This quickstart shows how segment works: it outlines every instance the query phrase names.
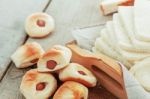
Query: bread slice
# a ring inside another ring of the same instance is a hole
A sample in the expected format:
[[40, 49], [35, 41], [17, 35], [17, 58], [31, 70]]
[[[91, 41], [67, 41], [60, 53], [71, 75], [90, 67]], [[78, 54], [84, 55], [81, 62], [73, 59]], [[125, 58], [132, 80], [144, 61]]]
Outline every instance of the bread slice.
[[140, 60], [145, 58], [146, 57], [150, 56], [150, 54], [148, 53], [131, 52], [127, 51], [128, 50], [134, 47], [131, 46], [133, 45], [131, 45], [127, 35], [124, 33], [123, 27], [121, 27], [121, 22], [120, 24], [119, 18], [120, 18], [118, 14], [114, 14], [113, 19], [113, 24], [115, 31], [114, 36], [116, 36], [116, 40], [118, 41], [116, 41], [118, 45], [118, 50], [121, 54], [122, 56], [123, 54], [123, 57], [131, 62], [139, 61]]
[[118, 46], [118, 39], [115, 32], [113, 21], [108, 21], [106, 25], [106, 27], [108, 31], [107, 35], [107, 39], [110, 45], [108, 45], [112, 47], [112, 49], [116, 51], [119, 57], [118, 56], [118, 61], [119, 59], [122, 63], [126, 64], [127, 68], [130, 68], [132, 65], [134, 61], [133, 60], [131, 56], [129, 57], [126, 56], [126, 52], [127, 53], [128, 53], [127, 55], [130, 55], [130, 51], [129, 53], [125, 51], [124, 50], [119, 47], [121, 46]]
[[98, 54], [101, 53], [102, 53], [108, 56], [117, 60], [121, 62], [128, 68], [130, 68], [132, 65], [132, 63], [130, 63], [125, 59], [123, 58], [121, 54], [120, 54], [115, 50], [107, 43], [105, 42], [109, 42], [104, 40], [108, 40], [110, 39], [106, 38], [108, 39], [103, 40], [105, 39], [102, 37], [96, 39], [94, 48], [92, 49], [94, 53]]
[[[123, 65], [129, 69], [129, 68], [133, 66], [133, 64], [128, 61], [121, 56], [118, 56], [118, 60], [117, 58], [116, 60], [120, 61]], [[101, 52], [97, 49], [94, 47], [93, 46], [92, 51], [94, 53], [98, 55], [103, 53]]]
[[150, 57], [147, 58], [135, 64], [130, 70], [130, 71], [139, 82], [149, 93], [150, 91], [150, 78], [149, 80], [150, 74], [150, 65], [149, 67], [150, 61]]
[[106, 43], [112, 47], [113, 43], [111, 43], [111, 40], [108, 40], [108, 33], [109, 33], [107, 29], [108, 28], [105, 28], [101, 30], [101, 37]]
[[95, 44], [95, 48], [99, 50], [100, 50], [100, 52], [104, 53], [106, 55], [115, 59], [117, 59], [118, 55], [117, 57], [117, 52], [111, 49], [113, 48], [109, 47], [109, 46], [102, 37], [100, 37], [96, 39]]
[[116, 43], [116, 37], [114, 35], [115, 32], [114, 31], [113, 22], [111, 21], [109, 21], [106, 23], [107, 33], [108, 31], [107, 35], [109, 40], [108, 41], [110, 42], [110, 46], [114, 49], [116, 50], [116, 46], [118, 45], [116, 45], [117, 41]]
[[150, 26], [149, 28], [150, 24], [150, 0], [135, 0], [134, 9], [134, 19], [135, 31], [135, 35], [137, 39], [142, 41], [149, 42], [150, 42]]
[[128, 36], [125, 32], [121, 22], [119, 14], [114, 14], [113, 17], [113, 24], [116, 35], [116, 36], [118, 40], [117, 43], [118, 41], [118, 46], [123, 49], [128, 51], [132, 51], [130, 50], [134, 48], [133, 47], [131, 44], [131, 41], [130, 41]]
[[133, 10], [134, 10], [132, 6], [124, 7], [126, 6], [121, 6], [118, 8], [118, 12], [120, 16], [122, 24], [123, 24], [124, 29], [128, 36], [131, 41], [132, 44], [134, 48], [132, 49], [130, 49], [130, 51], [141, 52], [150, 52], [150, 43], [138, 40], [135, 38], [134, 26], [133, 19], [134, 19], [133, 16]]
[[[117, 59], [122, 60], [123, 59], [127, 60], [131, 63], [133, 63], [146, 57], [150, 55], [146, 53], [141, 53], [131, 52], [124, 50], [119, 47], [117, 41], [118, 43], [118, 38], [114, 38], [118, 35], [115, 33], [114, 32], [113, 25], [112, 21], [108, 21], [110, 22], [107, 22], [106, 27], [106, 29], [105, 29], [101, 31], [101, 36], [108, 45], [108, 46], [112, 48], [112, 50], [116, 51], [118, 55], [116, 56], [121, 56], [116, 58]], [[106, 33], [104, 30], [107, 30]]]

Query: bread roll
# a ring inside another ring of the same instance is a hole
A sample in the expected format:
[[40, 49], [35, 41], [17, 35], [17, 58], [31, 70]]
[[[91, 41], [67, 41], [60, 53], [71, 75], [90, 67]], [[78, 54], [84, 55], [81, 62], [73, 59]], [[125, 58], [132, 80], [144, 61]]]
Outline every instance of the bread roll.
[[39, 58], [44, 54], [44, 50], [42, 48], [38, 43], [34, 42], [30, 43], [28, 43], [23, 45], [16, 50], [11, 57], [12, 60], [15, 64], [17, 68], [23, 68], [31, 66], [34, 64], [36, 64]]
[[44, 54], [39, 60], [37, 64], [38, 70], [38, 71], [43, 72], [52, 72], [57, 71], [67, 66], [70, 62], [72, 54], [71, 50], [69, 48], [59, 45], [55, 45], [55, 46]]
[[47, 99], [52, 96], [52, 95], [56, 89], [57, 87], [57, 82], [55, 78], [49, 73], [41, 73], [36, 70], [38, 69], [33, 69], [28, 71], [27, 71], [25, 75], [23, 77], [20, 88], [21, 93], [25, 96], [26, 99]]
[[146, 90], [150, 92], [150, 57], [148, 58], [147, 58], [141, 61], [136, 63], [130, 70], [130, 71], [139, 82]]
[[100, 7], [104, 15], [107, 15], [117, 11], [118, 10], [118, 6], [121, 5], [128, 6], [129, 5], [133, 5], [134, 1], [135, 0], [103, 0], [100, 5]]
[[45, 37], [50, 34], [50, 33], [54, 31], [55, 25], [53, 17], [45, 13], [40, 12], [38, 13], [34, 13], [28, 17], [27, 18], [25, 24], [25, 29], [27, 33], [30, 37], [36, 38], [40, 38]]
[[54, 95], [53, 99], [88, 99], [88, 89], [83, 85], [79, 83], [72, 81], [68, 81], [66, 82], [62, 85], [60, 87], [56, 92]]
[[88, 87], [93, 87], [95, 86], [97, 81], [96, 78], [92, 73], [93, 72], [91, 72], [87, 69], [81, 65], [80, 65], [76, 63], [70, 63], [68, 66], [59, 72], [59, 79], [64, 82], [65, 81], [75, 81], [83, 84]]

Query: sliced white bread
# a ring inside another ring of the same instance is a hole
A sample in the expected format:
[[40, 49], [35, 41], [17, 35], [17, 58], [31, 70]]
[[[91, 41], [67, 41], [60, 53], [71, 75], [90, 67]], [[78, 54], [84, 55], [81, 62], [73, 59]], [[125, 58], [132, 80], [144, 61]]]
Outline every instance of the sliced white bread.
[[116, 51], [113, 50], [105, 41], [102, 37], [100, 37], [96, 39], [95, 44], [95, 48], [104, 54], [115, 59], [117, 59], [118, 56]]
[[141, 52], [150, 52], [150, 43], [138, 40], [135, 38], [134, 26], [133, 19], [134, 19], [133, 16], [133, 7], [131, 6], [126, 7], [128, 6], [124, 7], [126, 6], [119, 6], [118, 11], [118, 12], [120, 16], [121, 22], [123, 23], [124, 29], [128, 36], [131, 41], [132, 44], [134, 48], [129, 50], [132, 50], [130, 51]]
[[114, 14], [113, 19], [113, 24], [115, 32], [114, 35], [115, 33], [114, 37], [115, 35], [117, 39], [116, 39], [118, 43], [117, 42], [118, 46], [118, 50], [123, 56], [123, 57], [131, 62], [133, 62], [138, 61], [147, 57], [150, 56], [150, 54], [148, 53], [143, 53], [135, 52], [131, 52], [127, 51], [128, 48], [132, 48], [132, 45], [128, 43], [130, 43], [130, 42], [126, 34], [122, 32], [124, 32], [123, 27], [120, 26], [122, 25], [118, 22], [121, 22], [119, 20], [120, 16], [119, 18], [118, 14]]
[[112, 40], [108, 40], [108, 36], [106, 35], [108, 35], [108, 31], [107, 28], [105, 28], [101, 30], [101, 37], [108, 45], [112, 47], [111, 45], [113, 44], [110, 42]]
[[[107, 35], [104, 40], [104, 37], [97, 38], [95, 43], [95, 47], [92, 49], [94, 53], [98, 54], [101, 53], [102, 53], [117, 60], [121, 62], [128, 68], [130, 68], [132, 65], [133, 64], [127, 61], [127, 60], [122, 57], [123, 56], [119, 54], [121, 53], [119, 53], [110, 46], [107, 42], [111, 41], [108, 37]], [[104, 34], [100, 35], [103, 36], [103, 35]], [[104, 33], [106, 32], [101, 32]]]
[[150, 92], [150, 57], [147, 58], [141, 61], [136, 63], [130, 70], [130, 71], [135, 77], [139, 82], [146, 90]]
[[111, 21], [109, 21], [106, 23], [107, 33], [108, 31], [107, 35], [109, 39], [110, 44], [111, 42], [110, 46], [114, 49], [116, 50], [117, 49], [116, 45], [117, 46], [116, 42], [117, 44], [116, 39], [116, 37], [114, 35], [114, 31], [113, 22]]
[[121, 55], [123, 54], [119, 52], [117, 44], [118, 41], [117, 41], [114, 29], [113, 24], [113, 22], [112, 21], [108, 21], [106, 24], [106, 28], [101, 31], [101, 36], [103, 40], [104, 38], [104, 41], [110, 46], [108, 47], [115, 51], [117, 55], [116, 59], [123, 63], [125, 65], [126, 65], [127, 68], [130, 68], [131, 67], [133, 62], [131, 61], [132, 62], [128, 62], [131, 60], [127, 61], [128, 59], [127, 58], [123, 56], [125, 54]]
[[150, 56], [150, 54], [146, 53], [130, 52], [120, 49], [118, 49], [122, 56], [130, 62], [132, 63], [136, 63], [135, 62], [143, 60], [145, 58]]
[[[133, 64], [129, 62], [122, 57], [118, 55], [118, 59], [115, 60], [117, 60], [124, 64], [124, 67], [125, 65], [128, 69], [132, 67], [133, 65]], [[102, 52], [101, 52], [94, 47], [92, 49], [93, 53], [97, 54], [98, 56], [100, 54], [101, 56]]]
[[114, 14], [113, 17], [113, 24], [117, 39], [118, 43], [118, 46], [123, 49], [129, 51], [134, 48], [132, 46], [131, 44], [131, 40], [130, 42], [128, 35], [125, 33], [124, 28], [122, 25], [119, 14]]
[[137, 39], [143, 41], [150, 42], [150, 26], [149, 28], [150, 24], [150, 0], [135, 0], [134, 9], [134, 19], [135, 31], [135, 35]]

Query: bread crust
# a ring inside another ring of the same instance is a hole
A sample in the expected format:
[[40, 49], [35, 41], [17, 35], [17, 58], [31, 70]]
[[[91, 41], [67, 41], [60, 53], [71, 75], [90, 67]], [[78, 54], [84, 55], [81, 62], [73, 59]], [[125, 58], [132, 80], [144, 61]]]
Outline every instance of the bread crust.
[[[54, 78], [52, 74], [48, 73], [41, 73], [36, 70], [38, 69], [32, 69], [27, 72], [26, 73], [23, 77], [20, 87], [20, 90], [22, 94], [27, 98], [25, 99], [47, 99], [52, 96], [57, 87], [57, 82], [55, 78]], [[45, 89], [40, 90], [40, 91], [36, 89], [36, 85], [39, 83], [44, 83], [46, 84], [44, 88]]]
[[[54, 46], [43, 55], [39, 60], [37, 64], [38, 70], [38, 71], [43, 72], [57, 72], [57, 71], [62, 69], [66, 67], [70, 62], [72, 54], [71, 50], [68, 48], [60, 45], [56, 45]], [[51, 62], [49, 65], [49, 61], [53, 61], [52, 65]], [[54, 65], [56, 66], [51, 66]], [[53, 64], [54, 63], [56, 64]], [[50, 68], [51, 67], [53, 68]]]
[[[54, 31], [55, 27], [55, 23], [53, 17], [45, 13], [39, 12], [38, 13], [34, 13], [31, 15], [27, 17], [25, 24], [25, 29], [28, 35], [33, 38], [42, 38], [46, 37]], [[37, 23], [38, 20], [40, 20], [44, 21], [45, 25], [44, 23], [44, 26], [39, 26]]]
[[[59, 79], [64, 82], [67, 81], [75, 81], [80, 83], [83, 84], [88, 87], [92, 87], [96, 86], [96, 81], [97, 83], [96, 77], [91, 73], [93, 72], [91, 72], [87, 69], [81, 65], [80, 65], [76, 63], [70, 63], [67, 67], [61, 70], [60, 69], [59, 75]], [[80, 71], [84, 72], [85, 75], [80, 74], [78, 71]]]
[[44, 51], [40, 45], [41, 44], [35, 43], [37, 42], [33, 42], [31, 43], [27, 43], [23, 45], [16, 50], [11, 57], [11, 58], [15, 64], [17, 68], [23, 68], [31, 66], [37, 63], [38, 59], [44, 54]]
[[71, 81], [68, 81], [66, 82], [61, 86], [60, 87], [56, 92], [54, 95], [53, 99], [87, 99], [88, 95], [88, 89], [83, 85], [79, 83]]

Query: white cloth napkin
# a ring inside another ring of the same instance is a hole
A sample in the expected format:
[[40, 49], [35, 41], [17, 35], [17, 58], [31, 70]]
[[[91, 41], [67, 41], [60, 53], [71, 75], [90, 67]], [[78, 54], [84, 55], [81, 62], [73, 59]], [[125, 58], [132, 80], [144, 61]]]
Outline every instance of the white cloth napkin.
[[[101, 24], [102, 25], [89, 26], [82, 28], [74, 29], [72, 32], [72, 34], [74, 38], [77, 42], [80, 47], [83, 48], [87, 49], [91, 51], [91, 50], [94, 45], [95, 39], [100, 36], [100, 33], [101, 29], [105, 26]], [[150, 99], [150, 93], [149, 93], [146, 91], [144, 89], [132, 75], [126, 68], [127, 67], [122, 66], [123, 75], [126, 89], [127, 93], [128, 99]]]

